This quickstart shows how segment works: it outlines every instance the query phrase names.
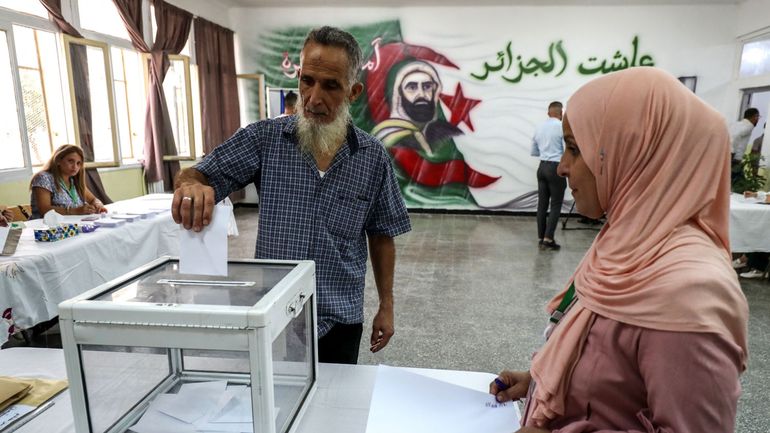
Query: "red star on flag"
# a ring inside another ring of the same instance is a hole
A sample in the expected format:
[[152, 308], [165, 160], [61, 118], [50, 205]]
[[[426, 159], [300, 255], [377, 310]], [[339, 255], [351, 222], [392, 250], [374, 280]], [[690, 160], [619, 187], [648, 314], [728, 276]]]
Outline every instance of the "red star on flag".
[[470, 118], [470, 111], [477, 105], [483, 101], [467, 98], [463, 95], [461, 84], [457, 83], [455, 94], [451, 95], [441, 94], [440, 97], [443, 102], [447, 105], [451, 112], [450, 124], [457, 126], [460, 122], [464, 122], [470, 129], [471, 131], [475, 131]]

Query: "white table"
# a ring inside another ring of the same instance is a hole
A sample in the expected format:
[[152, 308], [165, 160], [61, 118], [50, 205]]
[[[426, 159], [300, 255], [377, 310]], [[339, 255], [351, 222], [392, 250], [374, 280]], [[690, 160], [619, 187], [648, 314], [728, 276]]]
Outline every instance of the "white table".
[[[178, 226], [172, 220], [170, 211], [166, 210], [158, 215], [128, 223], [116, 228], [101, 227], [92, 233], [82, 233], [72, 238], [49, 243], [34, 241], [33, 228], [25, 228], [16, 252], [13, 256], [0, 256], [0, 314], [9, 310], [10, 319], [0, 319], [0, 345], [8, 340], [11, 322], [22, 330], [57, 317], [59, 303], [126, 273], [162, 255], [178, 255]], [[152, 194], [129, 200], [117, 202], [107, 206], [111, 212], [125, 212], [131, 210], [170, 209], [172, 194]], [[28, 222], [30, 226], [41, 225], [40, 219]]]
[[741, 194], [732, 194], [730, 205], [730, 235], [731, 251], [745, 253], [752, 252], [770, 252], [770, 204], [759, 204], [753, 199], [745, 199]]
[[[377, 367], [360, 365], [319, 364], [319, 373], [317, 389], [297, 429], [297, 433], [365, 433], [372, 393], [376, 377]], [[0, 374], [21, 377], [38, 377], [52, 379], [64, 379], [66, 375], [63, 353], [60, 349], [12, 348], [0, 351]], [[69, 392], [66, 391], [54, 398], [54, 405], [20, 428], [16, 433], [74, 433], [73, 419]], [[410, 369], [411, 371], [448, 382], [478, 390], [487, 390], [495, 375], [488, 373], [427, 369]]]

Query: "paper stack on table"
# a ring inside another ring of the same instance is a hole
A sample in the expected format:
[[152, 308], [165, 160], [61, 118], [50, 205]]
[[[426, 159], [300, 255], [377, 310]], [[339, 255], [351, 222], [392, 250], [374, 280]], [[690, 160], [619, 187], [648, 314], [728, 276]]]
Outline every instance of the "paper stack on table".
[[[159, 433], [173, 432], [177, 433], [216, 432], [249, 433], [253, 431], [251, 389], [243, 385], [227, 385], [227, 381], [214, 381], [183, 384], [176, 394], [161, 394], [150, 405], [142, 417], [129, 431], [136, 433]], [[276, 415], [280, 409], [276, 408]]]

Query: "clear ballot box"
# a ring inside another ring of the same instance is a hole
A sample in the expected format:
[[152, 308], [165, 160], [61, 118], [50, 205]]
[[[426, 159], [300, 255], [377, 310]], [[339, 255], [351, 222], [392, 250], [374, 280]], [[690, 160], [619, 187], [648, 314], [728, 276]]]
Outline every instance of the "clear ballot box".
[[315, 264], [311, 261], [230, 260], [226, 277], [180, 274], [177, 258], [163, 257], [59, 305], [60, 323], [76, 433], [160, 433], [211, 431], [281, 433], [294, 431], [316, 387], [317, 366], [315, 282]]

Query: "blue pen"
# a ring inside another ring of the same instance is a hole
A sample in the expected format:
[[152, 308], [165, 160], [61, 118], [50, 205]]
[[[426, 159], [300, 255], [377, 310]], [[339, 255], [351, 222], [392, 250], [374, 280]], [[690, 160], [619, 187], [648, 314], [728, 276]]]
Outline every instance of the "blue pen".
[[505, 383], [498, 377], [499, 378], [495, 378], [494, 381], [497, 386], [499, 391], [503, 391], [509, 388], [510, 386]]

